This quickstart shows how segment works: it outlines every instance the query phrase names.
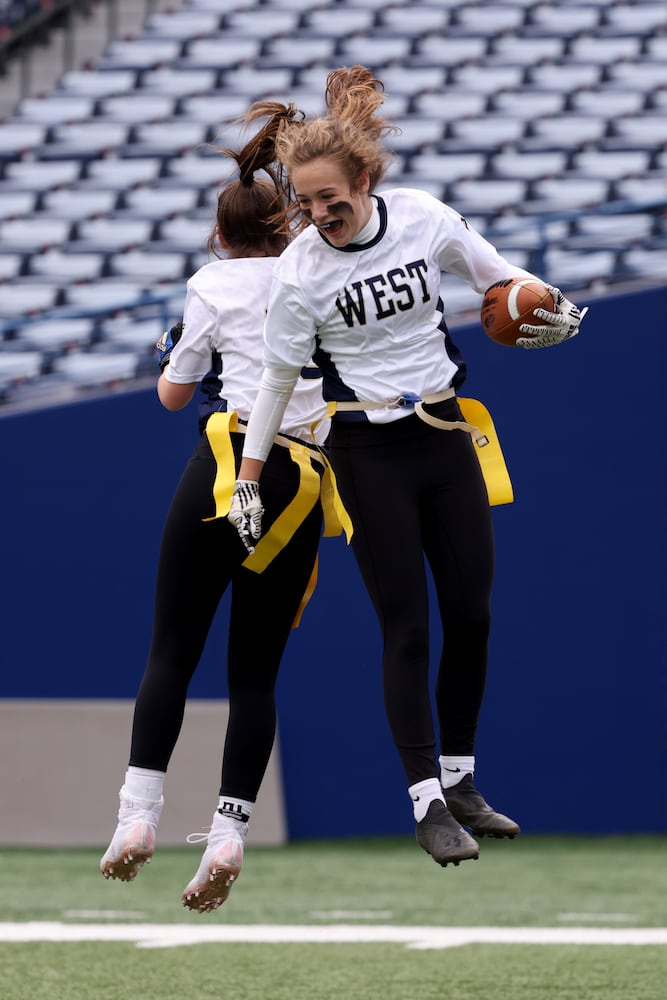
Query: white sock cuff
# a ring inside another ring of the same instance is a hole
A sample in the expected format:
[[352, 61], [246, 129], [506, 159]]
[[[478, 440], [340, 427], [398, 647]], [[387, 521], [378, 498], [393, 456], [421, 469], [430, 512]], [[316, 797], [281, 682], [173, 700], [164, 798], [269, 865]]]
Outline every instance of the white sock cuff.
[[129, 766], [126, 773], [124, 786], [127, 793], [132, 797], [154, 802], [159, 801], [162, 797], [165, 776], [165, 772], [156, 771], [133, 766]]
[[415, 820], [419, 822], [423, 819], [427, 812], [430, 804], [434, 799], [438, 799], [444, 803], [444, 798], [443, 791], [438, 778], [431, 778], [419, 782], [408, 787], [408, 792], [412, 800]]
[[465, 774], [474, 774], [475, 762], [475, 756], [448, 756], [442, 755], [439, 759], [441, 770], [441, 775], [440, 779], [442, 786], [445, 790], [450, 787], [458, 783]]
[[419, 782], [408, 787], [408, 792], [413, 801], [416, 801], [423, 798], [429, 801], [434, 798], [442, 798], [442, 794], [440, 784], [437, 778], [431, 778]]
[[241, 823], [247, 823], [253, 810], [255, 803], [250, 801], [230, 796], [226, 796], [220, 795], [218, 805], [218, 813], [225, 817]]

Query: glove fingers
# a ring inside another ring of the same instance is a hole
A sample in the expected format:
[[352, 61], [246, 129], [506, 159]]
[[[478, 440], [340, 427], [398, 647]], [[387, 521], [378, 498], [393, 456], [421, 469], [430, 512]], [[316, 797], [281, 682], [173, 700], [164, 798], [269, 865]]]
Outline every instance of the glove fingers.
[[541, 308], [537, 308], [533, 311], [533, 315], [537, 318], [546, 322], [554, 326], [564, 326], [568, 324], [569, 320], [567, 316], [559, 312], [552, 312]]

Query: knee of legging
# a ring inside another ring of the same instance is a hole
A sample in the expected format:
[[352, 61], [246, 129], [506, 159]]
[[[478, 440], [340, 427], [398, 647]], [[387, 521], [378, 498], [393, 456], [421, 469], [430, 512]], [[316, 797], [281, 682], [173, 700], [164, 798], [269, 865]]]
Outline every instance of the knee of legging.
[[416, 626], [412, 624], [394, 621], [384, 629], [385, 652], [390, 654], [391, 658], [403, 662], [407, 661], [416, 663], [423, 662], [428, 663], [429, 655], [429, 641], [428, 628]]
[[485, 610], [478, 613], [473, 613], [457, 615], [443, 621], [443, 631], [448, 640], [468, 644], [472, 643], [479, 644], [487, 642], [490, 634], [491, 620], [490, 613]]

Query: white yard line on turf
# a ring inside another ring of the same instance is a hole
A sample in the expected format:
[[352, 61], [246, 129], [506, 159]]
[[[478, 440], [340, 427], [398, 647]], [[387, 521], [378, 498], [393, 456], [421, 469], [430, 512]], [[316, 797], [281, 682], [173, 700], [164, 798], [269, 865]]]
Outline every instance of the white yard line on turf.
[[503, 927], [425, 927], [350, 925], [307, 926], [293, 925], [115, 924], [70, 924], [58, 922], [27, 922], [23, 923], [0, 923], [0, 942], [81, 942], [85, 941], [132, 942], [143, 948], [162, 948], [205, 943], [362, 943], [377, 942], [402, 943], [413, 949], [442, 949], [474, 943], [612, 945], [667, 945], [667, 928], [602, 928], [580, 927], [557, 928]]

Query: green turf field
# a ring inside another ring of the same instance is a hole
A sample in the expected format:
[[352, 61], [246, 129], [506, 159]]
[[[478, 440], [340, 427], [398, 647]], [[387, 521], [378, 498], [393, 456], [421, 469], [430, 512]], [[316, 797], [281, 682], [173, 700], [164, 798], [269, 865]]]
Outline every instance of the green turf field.
[[667, 837], [552, 838], [523, 837], [511, 842], [483, 841], [480, 860], [441, 870], [408, 838], [295, 843], [282, 848], [248, 848], [243, 872], [227, 903], [213, 914], [196, 915], [182, 908], [179, 894], [196, 869], [201, 848], [160, 850], [134, 883], [105, 882], [97, 870], [101, 851], [0, 850], [0, 997], [4, 1000], [203, 1000], [214, 998], [241, 1000], [431, 1000], [543, 1000], [666, 1000], [667, 983]]

